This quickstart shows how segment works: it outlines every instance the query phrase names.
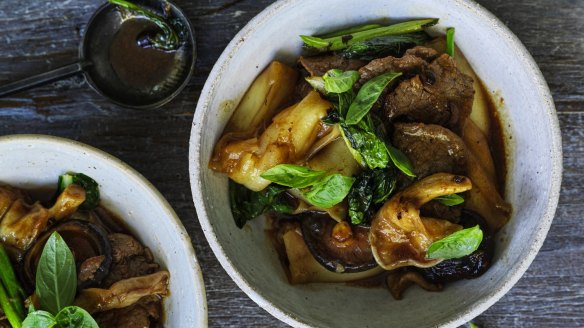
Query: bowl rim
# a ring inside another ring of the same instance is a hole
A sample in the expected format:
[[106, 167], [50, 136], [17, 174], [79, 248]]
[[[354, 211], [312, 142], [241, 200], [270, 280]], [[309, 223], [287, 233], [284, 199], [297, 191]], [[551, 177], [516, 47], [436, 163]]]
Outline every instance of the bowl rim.
[[152, 183], [147, 180], [143, 175], [119, 159], [101, 150], [89, 145], [76, 141], [65, 138], [47, 135], [37, 134], [16, 134], [10, 135], [0, 136], [0, 145], [9, 144], [13, 143], [18, 144], [25, 143], [55, 145], [72, 149], [77, 152], [81, 152], [100, 159], [104, 161], [114, 169], [121, 171], [132, 178], [132, 180], [143, 187], [150, 192], [149, 196], [153, 198], [163, 209], [166, 213], [169, 222], [178, 233], [179, 237], [177, 241], [187, 254], [187, 258], [191, 279], [200, 286], [201, 293], [199, 297], [203, 306], [201, 309], [194, 309], [198, 312], [196, 316], [199, 327], [207, 327], [208, 321], [206, 291], [202, 273], [189, 235], [174, 210], [165, 198]]
[[[469, 321], [486, 310], [505, 295], [511, 289], [527, 270], [542, 246], [553, 220], [559, 200], [563, 167], [562, 160], [562, 146], [559, 122], [551, 92], [536, 62], [517, 36], [493, 14], [479, 4], [471, 0], [447, 0], [464, 7], [477, 16], [488, 23], [508, 40], [515, 49], [522, 65], [536, 82], [537, 87], [534, 91], [544, 102], [545, 112], [541, 113], [549, 123], [552, 135], [550, 157], [552, 166], [551, 175], [550, 196], [547, 200], [546, 209], [535, 229], [534, 242], [520, 261], [516, 263], [514, 272], [499, 286], [468, 307], [466, 311], [459, 313], [435, 325], [443, 327], [457, 327]], [[208, 216], [201, 186], [203, 170], [207, 169], [207, 163], [202, 163], [200, 154], [201, 142], [204, 130], [201, 125], [208, 112], [211, 95], [215, 95], [215, 89], [225, 71], [227, 66], [249, 35], [253, 33], [265, 22], [285, 8], [298, 3], [298, 0], [279, 0], [267, 7], [247, 23], [232, 39], [216, 62], [207, 79], [200, 96], [193, 119], [189, 151], [189, 169], [192, 194], [199, 222], [213, 252], [227, 273], [238, 286], [243, 291], [257, 304], [276, 318], [294, 327], [313, 327], [310, 323], [276, 306], [266, 298], [240, 274], [226, 254], [214, 232]]]

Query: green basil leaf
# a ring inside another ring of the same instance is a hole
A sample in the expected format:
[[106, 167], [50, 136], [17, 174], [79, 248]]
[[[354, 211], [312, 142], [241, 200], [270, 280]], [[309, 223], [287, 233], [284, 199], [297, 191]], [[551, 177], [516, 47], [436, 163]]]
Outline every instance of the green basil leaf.
[[229, 180], [229, 186], [230, 204], [233, 216], [237, 227], [242, 228], [249, 221], [254, 219], [264, 213], [268, 212], [272, 212], [289, 214], [294, 211], [294, 206], [289, 200], [282, 197], [287, 188], [276, 185], [271, 185], [262, 191], [256, 192], [252, 191], [241, 185]]
[[355, 179], [351, 177], [347, 177], [340, 174], [333, 174], [324, 178], [312, 187], [308, 192], [304, 193], [304, 197], [313, 205], [323, 208], [330, 208], [339, 203], [347, 196]]
[[96, 322], [88, 312], [80, 307], [74, 306], [69, 306], [61, 310], [56, 316], [56, 320], [60, 328], [100, 328]]
[[390, 145], [386, 145], [391, 159], [396, 167], [405, 174], [410, 177], [417, 177], [413, 172], [413, 168], [411, 163], [404, 153], [398, 149]]
[[315, 77], [306, 77], [305, 80], [316, 90], [322, 94], [326, 94], [327, 92], [325, 89], [325, 82], [323, 78], [324, 77], [317, 76], [313, 76]]
[[49, 328], [56, 327], [57, 322], [54, 316], [50, 312], [39, 310], [41, 311], [30, 312], [25, 319], [22, 324], [22, 328]]
[[350, 107], [356, 96], [355, 91], [352, 89], [348, 91], [340, 94], [338, 94], [338, 110], [343, 120], [346, 116]]
[[338, 123], [341, 122], [341, 117], [339, 111], [336, 109], [334, 109], [330, 111], [327, 116], [321, 119], [323, 123], [330, 125], [333, 125]]
[[365, 170], [358, 175], [347, 197], [349, 208], [349, 216], [352, 224], [361, 224], [369, 221], [376, 208], [373, 204], [377, 204], [384, 203], [395, 189], [396, 183], [396, 178], [395, 170], [391, 165], [384, 169]]
[[368, 132], [357, 126], [347, 126], [341, 123], [341, 131], [346, 143], [349, 147], [354, 157], [362, 166], [366, 166], [372, 169], [379, 168], [384, 168], [388, 166], [390, 158], [385, 143], [372, 132]]
[[379, 97], [388, 85], [398, 77], [402, 75], [401, 71], [397, 73], [389, 72], [378, 76], [366, 82], [359, 90], [355, 99], [350, 107], [345, 120], [348, 125], [358, 124], [365, 115], [367, 115]]
[[55, 231], [47, 241], [42, 252], [37, 269], [36, 278], [36, 293], [38, 297], [42, 308], [52, 313], [57, 313], [63, 308], [72, 304], [76, 293], [77, 283], [77, 275], [75, 261], [71, 251], [61, 236]]
[[479, 328], [479, 326], [472, 322], [469, 322], [469, 328]]
[[396, 187], [397, 179], [396, 173], [392, 167], [387, 167], [389, 168], [377, 170], [373, 170], [372, 173], [371, 183], [373, 188], [373, 197], [372, 201], [377, 204], [384, 203], [394, 191]]
[[477, 224], [476, 226], [458, 231], [446, 237], [431, 244], [427, 251], [426, 257], [430, 259], [448, 259], [464, 257], [472, 253], [478, 249], [483, 237], [483, 232]]
[[273, 167], [260, 175], [263, 178], [281, 185], [293, 188], [304, 188], [314, 184], [322, 177], [326, 174], [326, 171], [315, 171], [303, 166], [290, 164], [281, 164]]
[[454, 37], [455, 32], [455, 28], [451, 27], [446, 29], [446, 42], [447, 49], [446, 51], [449, 56], [454, 57], [455, 50]]
[[323, 77], [324, 83], [324, 88], [326, 92], [331, 93], [336, 93], [338, 94], [346, 92], [352, 89], [354, 84], [358, 81], [360, 77], [358, 71], [343, 71], [339, 69], [333, 69], [328, 71], [327, 71]]
[[99, 205], [100, 201], [99, 185], [95, 180], [88, 176], [82, 173], [66, 173], [66, 174], [59, 176], [58, 185], [58, 189], [57, 193], [60, 194], [68, 185], [72, 184], [76, 184], [84, 188], [86, 195], [86, 199], [80, 207], [81, 209], [90, 210], [95, 208]]
[[464, 198], [457, 194], [452, 194], [448, 195], [435, 198], [433, 199], [447, 206], [455, 206], [464, 203]]

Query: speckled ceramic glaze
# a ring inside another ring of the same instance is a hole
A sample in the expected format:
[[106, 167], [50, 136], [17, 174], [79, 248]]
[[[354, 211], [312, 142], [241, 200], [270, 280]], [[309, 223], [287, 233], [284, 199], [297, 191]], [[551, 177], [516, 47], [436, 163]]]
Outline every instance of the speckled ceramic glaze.
[[170, 295], [164, 302], [166, 327], [207, 327], [207, 313], [205, 289], [201, 273], [189, 236], [171, 207], [158, 191], [140, 174], [119, 160], [90, 146], [60, 138], [36, 135], [17, 135], [0, 137], [0, 183], [5, 183], [24, 188], [50, 187], [55, 189], [58, 176], [69, 171], [86, 173], [99, 183], [102, 204], [120, 216], [129, 229], [151, 250], [156, 260], [171, 273]]
[[[212, 71], [202, 92], [193, 122], [189, 160], [192, 190], [198, 217], [213, 251], [227, 272], [248, 296], [277, 318], [294, 326], [305, 327], [455, 327], [475, 317], [503, 296], [524, 273], [542, 245], [555, 213], [561, 181], [561, 141], [554, 105], [545, 81], [533, 60], [519, 40], [495, 17], [474, 2], [459, 0], [371, 0], [367, 1], [331, 0], [278, 1], [252, 20], [229, 44]], [[274, 251], [263, 230], [261, 220], [257, 220], [240, 231], [235, 225], [229, 207], [226, 177], [212, 172], [207, 166], [214, 146], [233, 110], [252, 81], [271, 60], [276, 59], [291, 63], [301, 50], [300, 34], [308, 35], [387, 17], [397, 19], [424, 17], [439, 17], [441, 23], [433, 29], [439, 32], [450, 26], [456, 27], [456, 41], [488, 89], [505, 100], [501, 110], [505, 131], [510, 137], [506, 198], [514, 207], [513, 217], [499, 234], [494, 264], [481, 278], [449, 284], [442, 293], [429, 293], [416, 288], [409, 289], [403, 301], [395, 301], [385, 289], [367, 289], [337, 284], [290, 285]]]

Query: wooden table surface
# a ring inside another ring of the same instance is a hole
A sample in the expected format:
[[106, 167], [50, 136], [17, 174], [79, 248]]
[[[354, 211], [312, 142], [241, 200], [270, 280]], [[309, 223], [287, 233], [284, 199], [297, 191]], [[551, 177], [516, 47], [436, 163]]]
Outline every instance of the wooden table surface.
[[[281, 327], [285, 326], [254, 303], [233, 283], [213, 255], [200, 228], [192, 201], [188, 175], [188, 143], [193, 115], [201, 89], [214, 63], [231, 38], [254, 16], [273, 1], [267, 0], [175, 0], [192, 21], [197, 31], [198, 55], [195, 75], [185, 91], [176, 99], [158, 111], [138, 112], [120, 108], [106, 101], [92, 91], [81, 77], [76, 77], [0, 100], [0, 135], [31, 133], [49, 134], [75, 139], [106, 151], [126, 162], [143, 174], [165, 195], [183, 221], [191, 237], [204, 274], [207, 293], [209, 322], [211, 327]], [[481, 4], [498, 16], [525, 44], [541, 68], [555, 99], [563, 136], [564, 174], [560, 202], [555, 219], [544, 245], [531, 267], [518, 283], [507, 295], [474, 321], [482, 327], [584, 327], [584, 191], [584, 33], [584, 0], [479, 0]], [[75, 60], [81, 35], [91, 14], [104, 1], [98, 0], [71, 0], [49, 1], [27, 0], [0, 0], [0, 85], [33, 74], [68, 64]]]

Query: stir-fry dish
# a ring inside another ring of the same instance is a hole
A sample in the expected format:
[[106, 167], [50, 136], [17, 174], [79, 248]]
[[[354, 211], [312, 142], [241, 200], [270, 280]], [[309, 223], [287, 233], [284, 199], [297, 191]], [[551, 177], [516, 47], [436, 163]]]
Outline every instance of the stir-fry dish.
[[163, 317], [162, 300], [168, 294], [169, 272], [162, 270], [154, 260], [151, 252], [132, 235], [114, 215], [101, 205], [98, 183], [82, 173], [68, 173], [59, 177], [57, 191], [20, 189], [0, 183], [0, 327], [28, 328], [39, 327], [71, 328], [78, 327], [162, 327]]
[[471, 67], [454, 43], [454, 29], [448, 29], [445, 36], [431, 37], [425, 29], [437, 23], [438, 19], [423, 19], [388, 25], [371, 24], [314, 36], [301, 36], [305, 51], [294, 68], [275, 60], [257, 77], [237, 107], [215, 148], [209, 167], [228, 176], [231, 207], [235, 222], [239, 228], [264, 213], [291, 283], [346, 282], [385, 284], [396, 299], [400, 299], [404, 290], [414, 283], [429, 291], [441, 291], [444, 283], [481, 276], [492, 263], [495, 233], [510, 219], [511, 207], [501, 195], [505, 177], [505, 154], [496, 110]]

